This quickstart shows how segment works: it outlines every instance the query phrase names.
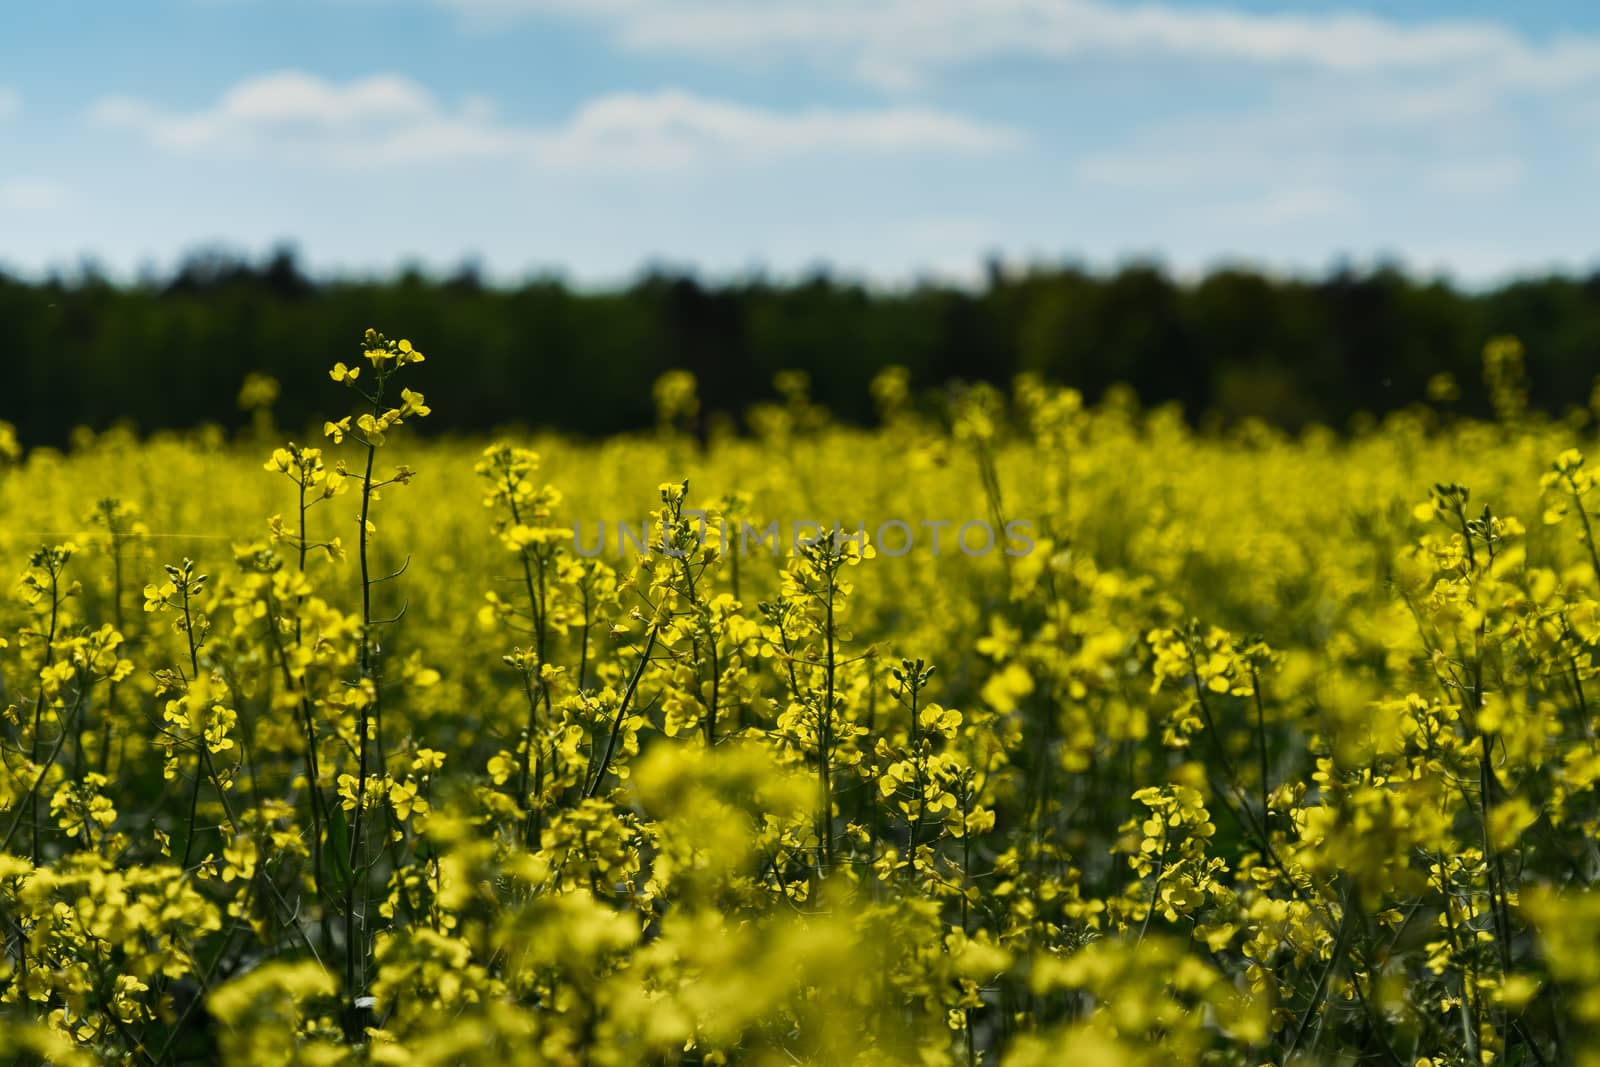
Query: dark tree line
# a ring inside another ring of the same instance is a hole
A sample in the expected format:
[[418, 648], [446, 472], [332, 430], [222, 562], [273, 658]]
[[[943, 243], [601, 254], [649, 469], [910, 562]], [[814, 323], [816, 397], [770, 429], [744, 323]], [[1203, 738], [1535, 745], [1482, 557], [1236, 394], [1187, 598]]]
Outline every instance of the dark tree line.
[[1292, 428], [1313, 421], [1341, 425], [1357, 412], [1383, 413], [1422, 400], [1429, 377], [1447, 371], [1459, 380], [1464, 411], [1488, 411], [1479, 371], [1482, 344], [1494, 334], [1516, 334], [1526, 343], [1532, 402], [1553, 413], [1586, 404], [1600, 364], [1600, 276], [1528, 278], [1490, 291], [1467, 291], [1391, 269], [1286, 279], [1230, 268], [1181, 284], [1156, 265], [1133, 265], [1108, 275], [1065, 266], [1014, 274], [992, 271], [984, 287], [970, 291], [931, 283], [888, 292], [822, 276], [787, 285], [755, 279], [711, 287], [685, 276], [650, 273], [625, 289], [592, 294], [546, 279], [507, 288], [486, 286], [470, 270], [443, 280], [408, 271], [390, 280], [310, 281], [284, 251], [259, 264], [219, 255], [194, 256], [171, 277], [118, 287], [93, 274], [35, 282], [0, 276], [0, 412], [30, 444], [60, 443], [74, 427], [128, 422], [143, 430], [247, 422], [235, 401], [246, 373], [265, 372], [286, 384], [275, 415], [282, 426], [311, 424], [342, 399], [336, 390], [314, 388], [334, 359], [350, 359], [366, 326], [413, 338], [432, 358], [416, 375], [435, 410], [431, 428], [467, 431], [517, 424], [598, 435], [651, 424], [650, 384], [663, 371], [680, 366], [697, 374], [705, 410], [736, 413], [773, 395], [771, 380], [780, 369], [808, 370], [816, 397], [844, 418], [867, 422], [873, 414], [867, 383], [886, 364], [903, 364], [922, 388], [957, 379], [1004, 382], [1024, 370], [1082, 388], [1093, 399], [1114, 383], [1128, 383], [1146, 403], [1178, 401], [1189, 414], [1256, 415]]

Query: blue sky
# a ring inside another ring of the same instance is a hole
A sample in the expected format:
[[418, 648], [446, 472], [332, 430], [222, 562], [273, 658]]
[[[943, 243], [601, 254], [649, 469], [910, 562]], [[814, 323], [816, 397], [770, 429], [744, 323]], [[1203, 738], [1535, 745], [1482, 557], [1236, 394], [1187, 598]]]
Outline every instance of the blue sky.
[[499, 280], [554, 270], [585, 284], [615, 284], [652, 262], [695, 267], [713, 277], [758, 270], [790, 277], [821, 265], [892, 284], [928, 274], [972, 279], [991, 255], [1012, 263], [1073, 259], [1100, 266], [1151, 255], [1184, 272], [1231, 260], [1302, 272], [1387, 258], [1477, 284], [1548, 267], [1582, 272], [1600, 266], [1592, 193], [1600, 182], [1600, 5], [1585, 2], [1499, 3], [1042, 0], [378, 0], [61, 0], [0, 8], [0, 265], [31, 273], [94, 259], [117, 274], [170, 266], [188, 248], [218, 244], [254, 254], [287, 239], [315, 271], [384, 272], [410, 260], [441, 271], [474, 257]]

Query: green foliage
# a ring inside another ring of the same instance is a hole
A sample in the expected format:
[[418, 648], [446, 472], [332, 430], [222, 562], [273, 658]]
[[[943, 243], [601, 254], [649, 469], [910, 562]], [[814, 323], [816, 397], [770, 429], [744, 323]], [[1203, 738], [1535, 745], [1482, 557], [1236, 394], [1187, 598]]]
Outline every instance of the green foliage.
[[596, 436], [652, 426], [648, 384], [673, 368], [691, 371], [700, 382], [699, 411], [675, 415], [705, 433], [718, 419], [774, 398], [769, 384], [785, 368], [808, 372], [816, 400], [851, 423], [873, 420], [867, 385], [883, 368], [902, 365], [919, 392], [956, 379], [1005, 384], [1018, 372], [1033, 372], [1097, 399], [1112, 385], [1125, 382], [1147, 403], [1180, 402], [1188, 415], [1255, 416], [1291, 428], [1315, 421], [1341, 426], [1358, 411], [1380, 414], [1423, 400], [1431, 377], [1446, 372], [1465, 385], [1458, 410], [1488, 416], [1492, 400], [1479, 383], [1479, 353], [1491, 336], [1514, 333], [1531, 354], [1527, 385], [1533, 406], [1554, 414], [1589, 400], [1600, 344], [1600, 283], [1551, 276], [1478, 293], [1383, 270], [1335, 273], [1319, 280], [1283, 279], [1230, 268], [1181, 284], [1156, 267], [1136, 265], [1103, 276], [1068, 267], [993, 274], [981, 290], [966, 291], [930, 283], [896, 292], [822, 276], [789, 285], [753, 280], [706, 286], [684, 277], [652, 274], [623, 289], [595, 293], [543, 278], [505, 289], [485, 286], [470, 271], [441, 281], [410, 272], [390, 281], [308, 281], [282, 253], [259, 266], [221, 256], [195, 256], [172, 277], [119, 288], [94, 277], [29, 283], [0, 276], [0, 322], [5, 322], [6, 352], [0, 364], [0, 416], [17, 424], [27, 444], [61, 444], [78, 424], [98, 430], [127, 419], [146, 432], [211, 422], [266, 431], [265, 411], [296, 432], [330, 417], [326, 396], [289, 388], [279, 398], [257, 374], [287, 383], [307, 381], [372, 318], [390, 322], [454, 355], [450, 372], [420, 368], [415, 382], [439, 404], [434, 430], [481, 431], [521, 425]]

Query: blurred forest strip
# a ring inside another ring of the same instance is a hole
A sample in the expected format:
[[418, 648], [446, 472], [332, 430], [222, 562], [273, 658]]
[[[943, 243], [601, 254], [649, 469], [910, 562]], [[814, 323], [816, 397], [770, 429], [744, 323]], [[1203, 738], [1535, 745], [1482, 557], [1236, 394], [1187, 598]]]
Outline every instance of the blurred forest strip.
[[[593, 436], [642, 428], [652, 423], [651, 382], [672, 367], [694, 371], [706, 413], [734, 413], [775, 396], [771, 381], [781, 369], [808, 371], [814, 398], [848, 421], [872, 421], [869, 381], [886, 364], [907, 366], [917, 389], [957, 380], [1005, 382], [1025, 370], [1080, 388], [1093, 400], [1114, 383], [1130, 384], [1145, 404], [1178, 401], [1192, 418], [1257, 416], [1291, 429], [1314, 421], [1340, 427], [1360, 411], [1380, 414], [1423, 400], [1432, 376], [1449, 372], [1460, 384], [1459, 410], [1487, 413], [1479, 355], [1490, 336], [1513, 333], [1526, 343], [1531, 402], [1552, 414], [1587, 405], [1600, 367], [1600, 276], [1527, 278], [1489, 291], [1469, 291], [1388, 268], [1305, 280], [1225, 268], [1182, 284], [1158, 266], [1136, 264], [1108, 274], [1067, 267], [1011, 273], [993, 269], [980, 289], [933, 284], [883, 291], [822, 276], [783, 285], [753, 279], [714, 286], [658, 271], [609, 293], [575, 290], [559, 280], [535, 280], [510, 288], [486, 285], [471, 269], [443, 279], [408, 271], [388, 280], [310, 281], [286, 250], [259, 261], [211, 253], [193, 255], [170, 277], [123, 286], [94, 275], [34, 282], [0, 275], [0, 417], [16, 423], [25, 444], [60, 444], [81, 424], [99, 430], [124, 421], [144, 432], [215, 423], [234, 429], [251, 418], [236, 403], [242, 381], [251, 371], [298, 383], [322, 375], [369, 323], [414, 339], [432, 358], [416, 376], [436, 410], [433, 430], [478, 431], [519, 424]], [[274, 413], [283, 427], [312, 425], [339, 393], [295, 389]]]

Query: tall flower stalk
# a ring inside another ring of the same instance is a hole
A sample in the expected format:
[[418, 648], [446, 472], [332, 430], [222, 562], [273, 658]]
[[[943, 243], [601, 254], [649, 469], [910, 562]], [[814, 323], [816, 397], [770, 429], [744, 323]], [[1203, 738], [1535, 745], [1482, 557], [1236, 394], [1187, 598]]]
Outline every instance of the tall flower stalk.
[[323, 433], [337, 445], [349, 436], [363, 448], [358, 525], [358, 557], [361, 585], [361, 636], [358, 651], [358, 680], [353, 701], [357, 715], [356, 752], [353, 816], [350, 820], [345, 895], [346, 988], [355, 1004], [366, 992], [366, 963], [370, 941], [366, 879], [371, 863], [367, 859], [368, 844], [369, 786], [374, 784], [374, 772], [384, 766], [378, 628], [400, 618], [377, 619], [372, 609], [375, 586], [399, 576], [404, 567], [390, 575], [374, 577], [371, 555], [376, 529], [372, 521], [373, 506], [386, 486], [409, 483], [415, 472], [402, 464], [386, 479], [376, 475], [378, 450], [386, 445], [389, 433], [409, 419], [431, 414], [421, 393], [402, 387], [399, 406], [390, 406], [394, 394], [392, 379], [404, 367], [424, 361], [424, 356], [406, 339], [392, 340], [370, 328], [364, 336], [362, 355], [371, 368], [365, 385], [362, 381], [363, 367], [337, 362], [330, 372], [330, 378], [349, 387], [369, 409], [325, 424]]

